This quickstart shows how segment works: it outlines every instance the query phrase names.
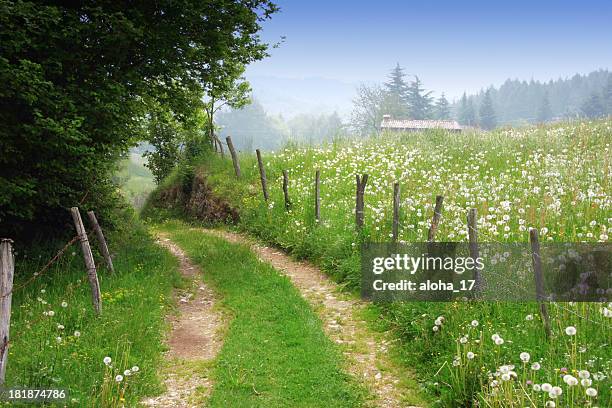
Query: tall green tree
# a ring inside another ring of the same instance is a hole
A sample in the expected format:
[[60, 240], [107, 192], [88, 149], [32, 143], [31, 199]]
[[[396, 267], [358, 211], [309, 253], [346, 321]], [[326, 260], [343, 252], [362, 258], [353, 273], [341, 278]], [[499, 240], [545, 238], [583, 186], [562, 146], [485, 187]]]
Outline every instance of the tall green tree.
[[351, 115], [351, 120], [350, 125], [353, 130], [362, 136], [367, 136], [377, 134], [380, 129], [383, 116], [389, 112], [391, 104], [388, 99], [384, 88], [378, 85], [368, 85], [362, 84], [358, 86], [356, 95], [353, 101], [353, 109]]
[[548, 92], [545, 92], [540, 103], [537, 114], [537, 122], [542, 123], [552, 120], [552, 111], [548, 94]]
[[612, 115], [612, 74], [609, 74], [607, 82], [605, 88], [603, 89], [602, 96], [602, 101], [604, 105], [605, 109], [607, 115]]
[[467, 126], [476, 126], [476, 117], [475, 110], [473, 105], [472, 100], [467, 97], [465, 91], [460, 101], [459, 106], [458, 119], [461, 124]]
[[445, 120], [450, 119], [450, 105], [448, 101], [445, 96], [443, 92], [436, 102], [435, 109], [435, 118], [441, 120]]
[[479, 112], [480, 126], [484, 129], [491, 130], [497, 126], [497, 120], [491, 96], [491, 90], [487, 89], [482, 100]]
[[243, 66], [267, 56], [268, 45], [259, 38], [260, 24], [278, 10], [269, 0], [214, 0], [204, 1], [182, 0], [160, 0], [153, 2], [122, 2], [107, 0], [90, 2], [24, 1], [0, 1], [0, 167], [0, 231], [9, 236], [21, 235], [30, 237], [43, 225], [56, 232], [67, 222], [66, 209], [80, 203], [83, 208], [95, 208], [107, 220], [116, 189], [110, 181], [116, 158], [138, 139], [142, 139], [149, 98], [168, 106], [177, 117], [191, 114], [191, 94], [209, 84], [218, 84], [228, 77], [225, 67]]
[[428, 119], [432, 117], [433, 109], [433, 98], [431, 95], [432, 91], [427, 91], [422, 87], [422, 83], [416, 75], [415, 78], [410, 84], [407, 91], [407, 99], [409, 107], [409, 111], [411, 119]]
[[593, 92], [589, 98], [585, 100], [581, 107], [581, 111], [584, 116], [588, 118], [598, 118], [603, 116], [607, 113], [601, 96], [597, 92]]
[[409, 114], [408, 97], [408, 86], [404, 79], [406, 75], [401, 67], [398, 63], [394, 69], [389, 73], [388, 80], [384, 85], [385, 92], [387, 100], [388, 110], [389, 111], [385, 113], [390, 115], [395, 118], [404, 118]]

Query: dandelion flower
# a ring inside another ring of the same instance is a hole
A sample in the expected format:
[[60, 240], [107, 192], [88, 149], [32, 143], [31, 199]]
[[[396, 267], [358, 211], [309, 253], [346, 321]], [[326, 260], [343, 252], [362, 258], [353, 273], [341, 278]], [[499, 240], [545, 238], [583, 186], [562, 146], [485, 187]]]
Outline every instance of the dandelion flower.
[[474, 327], [478, 327], [479, 323], [477, 320], [473, 320], [471, 323], [471, 326]]
[[471, 352], [467, 352], [466, 357], [470, 360], [474, 359], [475, 355], [474, 353], [470, 351]]
[[436, 325], [437, 326], [433, 326], [432, 329], [433, 332], [437, 332], [439, 329], [440, 328]]
[[53, 310], [49, 310], [51, 311], [48, 311], [48, 316], [49, 316], [53, 317], [55, 313]]
[[111, 357], [108, 357], [108, 356], [103, 359], [104, 364], [108, 366], [112, 361]]
[[530, 358], [530, 354], [526, 352], [521, 352], [519, 358], [520, 356], [521, 361], [523, 361], [525, 363], [529, 362]]
[[580, 370], [578, 373], [579, 378], [584, 379], [589, 379], [590, 377], [590, 372], [587, 370]]
[[56, 341], [59, 343], [61, 343], [62, 339], [59, 335], [57, 338], [56, 336]]
[[566, 384], [570, 386], [574, 386], [578, 384], [578, 379], [577, 379], [573, 376], [568, 374], [563, 377], [563, 380]]
[[537, 392], [541, 391], [541, 387], [540, 384], [533, 384], [533, 390]]
[[547, 401], [545, 405], [546, 408], [555, 408], [556, 406], [555, 402], [553, 401]]
[[466, 344], [468, 342], [468, 338], [465, 336], [464, 336], [460, 338], [459, 342], [462, 344]]
[[57, 327], [59, 330], [63, 330], [64, 328], [65, 327], [61, 324], [58, 324]]
[[555, 396], [560, 396], [563, 392], [562, 388], [558, 386], [554, 386], [549, 393]]
[[525, 318], [526, 321], [532, 321], [534, 318], [533, 314], [528, 314]]
[[598, 396], [597, 395], [598, 393], [596, 389], [592, 388], [587, 388], [585, 391], [587, 396], [592, 397]]
[[496, 345], [502, 345], [504, 342], [504, 340], [500, 337], [496, 339], [495, 342]]
[[122, 375], [118, 375], [115, 377], [115, 381], [118, 382], [119, 382], [123, 381], [123, 377]]
[[531, 365], [531, 369], [535, 371], [539, 370], [541, 367], [540, 363], [536, 362], [535, 362]]
[[592, 384], [592, 380], [587, 378], [581, 380], [581, 385], [584, 387], [590, 387]]
[[124, 371], [124, 375], [126, 376], [130, 376], [132, 374], [131, 370], [127, 369]]
[[63, 301], [61, 304], [61, 305], [63, 308], [67, 308], [68, 304], [66, 301]]
[[132, 372], [137, 372], [139, 371], [139, 367], [137, 366], [133, 366], [131, 369]]
[[574, 336], [576, 333], [576, 328], [573, 326], [569, 326], [565, 329], [565, 333], [569, 336]]
[[541, 390], [544, 392], [550, 392], [552, 389], [552, 385], [548, 383], [543, 383], [541, 386]]
[[501, 375], [501, 379], [504, 381], [509, 381], [511, 378], [510, 374], [506, 373], [505, 373]]
[[80, 331], [75, 331], [74, 334], [74, 336], [78, 338], [78, 337], [82, 336], [81, 335]]

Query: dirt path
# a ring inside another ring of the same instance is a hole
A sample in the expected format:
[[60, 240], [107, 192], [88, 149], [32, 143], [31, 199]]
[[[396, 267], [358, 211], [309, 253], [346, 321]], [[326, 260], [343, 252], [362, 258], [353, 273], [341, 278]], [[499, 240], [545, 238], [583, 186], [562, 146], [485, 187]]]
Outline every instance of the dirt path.
[[199, 268], [191, 263], [183, 251], [166, 237], [160, 234], [158, 243], [166, 248], [180, 260], [180, 273], [192, 282], [191, 288], [176, 294], [178, 298], [178, 313], [170, 318], [172, 329], [167, 342], [169, 350], [166, 354], [166, 366], [162, 372], [167, 391], [162, 395], [144, 400], [142, 404], [149, 407], [182, 408], [199, 407], [212, 390], [212, 382], [208, 375], [211, 361], [215, 358], [222, 345], [222, 333], [226, 325], [226, 320], [220, 312], [215, 309], [215, 295], [202, 281], [200, 277], [201, 272]]
[[411, 376], [391, 361], [388, 355], [390, 340], [380, 333], [375, 333], [368, 329], [366, 322], [359, 317], [359, 312], [365, 307], [365, 303], [339, 291], [337, 285], [317, 268], [307, 262], [298, 262], [276, 249], [260, 245], [246, 236], [232, 232], [217, 230], [202, 230], [205, 232], [225, 239], [231, 242], [249, 245], [262, 261], [268, 262], [278, 270], [286, 274], [301, 293], [313, 306], [324, 323], [326, 335], [339, 345], [348, 361], [348, 370], [371, 391], [375, 398], [372, 402], [374, 406], [386, 408], [405, 407], [418, 408], [405, 402], [416, 399], [414, 390], [415, 384], [407, 384], [399, 379]]

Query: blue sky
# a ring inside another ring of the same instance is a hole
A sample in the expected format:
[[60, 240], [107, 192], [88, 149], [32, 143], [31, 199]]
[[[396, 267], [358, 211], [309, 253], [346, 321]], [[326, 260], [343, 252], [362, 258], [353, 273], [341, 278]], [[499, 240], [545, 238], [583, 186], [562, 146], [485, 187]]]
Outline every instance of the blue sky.
[[272, 42], [279, 41], [281, 36], [287, 37], [278, 49], [272, 49], [270, 58], [252, 65], [247, 69], [247, 78], [264, 77], [293, 78], [323, 78], [352, 83], [384, 81], [389, 70], [398, 62], [411, 74], [418, 74], [427, 88], [439, 93], [445, 91], [451, 98], [459, 96], [463, 91], [474, 92], [491, 84], [499, 85], [507, 78], [549, 80], [612, 66], [612, 1], [509, 1], [505, 2], [485, 1], [299, 1], [277, 1], [282, 10], [264, 25], [262, 39]]

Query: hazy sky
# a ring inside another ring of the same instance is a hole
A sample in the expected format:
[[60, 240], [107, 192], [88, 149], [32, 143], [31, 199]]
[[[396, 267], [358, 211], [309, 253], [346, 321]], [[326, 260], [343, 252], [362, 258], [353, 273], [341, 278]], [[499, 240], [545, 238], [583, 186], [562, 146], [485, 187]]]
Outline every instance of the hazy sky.
[[490, 84], [499, 85], [507, 78], [548, 80], [612, 66], [612, 1], [504, 1], [392, 1], [279, 1], [281, 12], [264, 24], [263, 40], [274, 42], [285, 36], [285, 42], [271, 51], [272, 57], [248, 67], [247, 76], [267, 76], [287, 78], [319, 77], [356, 83], [364, 81], [384, 81], [389, 70], [398, 62], [411, 74], [418, 74], [426, 87], [438, 93], [444, 91], [452, 98], [460, 95], [463, 91], [474, 92]]

